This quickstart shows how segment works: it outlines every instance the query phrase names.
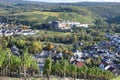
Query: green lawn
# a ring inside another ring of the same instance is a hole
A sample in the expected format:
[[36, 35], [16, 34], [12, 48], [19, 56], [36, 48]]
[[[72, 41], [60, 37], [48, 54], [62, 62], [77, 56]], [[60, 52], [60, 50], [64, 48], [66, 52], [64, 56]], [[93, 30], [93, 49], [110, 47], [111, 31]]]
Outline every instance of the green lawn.
[[51, 37], [57, 36], [61, 37], [62, 36], [68, 36], [72, 34], [69, 32], [62, 32], [52, 31], [48, 31], [40, 30], [38, 33], [38, 34], [46, 36], [53, 36]]
[[120, 76], [117, 77], [111, 80], [120, 80]]

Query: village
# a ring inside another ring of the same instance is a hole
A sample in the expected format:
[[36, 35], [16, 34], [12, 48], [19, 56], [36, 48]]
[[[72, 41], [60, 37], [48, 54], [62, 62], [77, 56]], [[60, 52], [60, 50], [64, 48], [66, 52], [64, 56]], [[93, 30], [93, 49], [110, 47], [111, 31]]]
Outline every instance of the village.
[[[120, 42], [120, 37], [115, 35], [106, 34], [105, 36], [108, 41], [101, 41], [100, 43], [92, 45], [87, 47], [82, 50], [74, 50], [70, 51], [74, 54], [71, 56], [70, 57], [69, 62], [72, 64], [74, 64], [79, 67], [83, 67], [85, 65], [89, 65], [90, 62], [91, 64], [92, 59], [96, 60], [96, 62], [99, 58], [100, 60], [97, 64], [99, 68], [99, 69], [103, 70], [108, 71], [108, 70], [117, 76], [118, 75], [120, 74]], [[24, 27], [23, 29], [21, 26], [17, 26], [9, 27], [9, 24], [5, 23], [0, 23], [1, 30], [0, 31], [0, 35], [1, 37], [6, 36], [19, 35], [23, 35], [27, 36], [30, 35], [32, 36], [37, 35], [35, 34], [40, 31], [36, 30], [37, 31]], [[57, 50], [57, 46], [54, 46], [50, 51], [46, 50], [42, 50], [40, 53], [33, 55], [33, 57], [36, 61], [37, 59], [37, 64], [39, 65], [40, 73], [43, 74], [44, 67], [45, 61], [48, 57], [51, 57], [53, 61], [62, 59], [64, 55], [64, 53], [59, 51], [60, 52], [55, 51]], [[55, 29], [68, 30], [75, 26], [77, 27], [81, 27], [88, 28], [88, 25], [86, 24], [82, 24], [75, 22], [68, 22], [62, 21], [64, 22], [60, 22], [56, 21], [58, 22], [49, 22], [50, 26], [53, 26]], [[19, 48], [16, 47], [16, 45], [12, 45], [10, 48], [13, 55], [17, 55], [18, 56], [20, 55]], [[83, 43], [81, 46], [84, 45]]]
[[[120, 68], [120, 44], [119, 46], [120, 42], [120, 37], [119, 37], [113, 35], [107, 34], [105, 35], [108, 40], [109, 38], [109, 41], [103, 41], [98, 44], [95, 44], [91, 46], [87, 47], [81, 51], [77, 50], [72, 51], [73, 53], [73, 54], [70, 58], [70, 63], [73, 64], [78, 65], [76, 66], [81, 67], [87, 64], [87, 63], [91, 63], [89, 62], [93, 59], [91, 58], [95, 59], [99, 59], [100, 58], [101, 60], [98, 65], [100, 66], [98, 67], [102, 70], [106, 70], [106, 71], [108, 70], [115, 74], [116, 76], [120, 74], [119, 70]], [[47, 58], [48, 57], [52, 57], [53, 62], [55, 60], [59, 60], [63, 58], [64, 54], [63, 52], [56, 52], [56, 48], [58, 47], [54, 47], [53, 49], [49, 51], [47, 50], [43, 50], [43, 51], [39, 53], [34, 55], [33, 58], [37, 60], [41, 73], [42, 75], [43, 73], [43, 72], [45, 61]], [[19, 50], [15, 45], [11, 47], [11, 50], [14, 55], [20, 55]]]
[[35, 31], [31, 29], [28, 28], [28, 26], [17, 25], [13, 25], [6, 23], [0, 23], [0, 37], [5, 36], [19, 35], [35, 35], [37, 31]]
[[0, 0], [0, 80], [120, 80], [120, 9], [120, 5], [119, 0], [79, 0]]
[[[40, 31], [36, 30], [37, 31], [30, 29], [30, 26], [21, 25], [17, 25], [5, 23], [0, 23], [0, 37], [5, 36], [20, 35], [27, 35], [25, 36], [30, 35], [34, 35], [38, 32]], [[50, 22], [48, 23], [49, 27], [53, 27], [51, 28], [63, 31], [72, 31], [72, 28], [75, 27], [79, 27], [80, 28], [81, 27], [88, 28], [88, 24], [81, 24], [80, 22], [76, 22], [64, 21], [52, 21], [54, 22]]]
[[[119, 74], [120, 74], [119, 70], [120, 68], [120, 44], [119, 46], [120, 42], [120, 37], [117, 37], [113, 35], [105, 34], [107, 35], [105, 35], [107, 39], [110, 39], [109, 42], [104, 42], [106, 41], [101, 42], [98, 44], [96, 44], [92, 46], [87, 47], [87, 48], [82, 51], [77, 50], [72, 52], [74, 53], [73, 56], [71, 56], [70, 60], [71, 64], [75, 64], [80, 67], [84, 66], [86, 63], [91, 62], [89, 61], [93, 58], [101, 58], [101, 60], [99, 64], [99, 68], [103, 70], [108, 70], [115, 74], [117, 76]], [[57, 58], [58, 60], [62, 58], [64, 54], [65, 53], [60, 52], [56, 54], [55, 52], [56, 48], [53, 48], [52, 51], [48, 52], [50, 51], [43, 51], [40, 53], [35, 55], [34, 58], [38, 60], [38, 64], [41, 66], [39, 67], [43, 69], [44, 65], [44, 62], [45, 58], [49, 56], [53, 58], [53, 60]], [[114, 49], [112, 48], [110, 47], [114, 47]]]

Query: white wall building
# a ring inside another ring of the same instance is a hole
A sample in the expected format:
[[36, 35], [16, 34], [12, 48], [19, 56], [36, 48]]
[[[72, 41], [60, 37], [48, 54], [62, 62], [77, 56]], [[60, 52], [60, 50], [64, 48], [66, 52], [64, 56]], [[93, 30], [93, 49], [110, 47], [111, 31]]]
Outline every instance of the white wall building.
[[88, 24], [81, 24], [80, 22], [76, 22], [64, 21], [52, 21], [54, 22], [49, 22], [49, 26], [50, 25], [55, 28], [57, 29], [68, 30], [69, 30], [76, 26], [77, 27], [81, 27], [88, 28]]

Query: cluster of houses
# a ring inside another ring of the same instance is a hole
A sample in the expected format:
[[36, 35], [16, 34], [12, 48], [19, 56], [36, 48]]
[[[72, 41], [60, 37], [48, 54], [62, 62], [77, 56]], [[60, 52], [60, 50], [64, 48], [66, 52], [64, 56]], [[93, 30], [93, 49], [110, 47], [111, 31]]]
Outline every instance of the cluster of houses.
[[120, 54], [120, 37], [118, 35], [114, 35], [106, 34], [106, 38], [110, 40], [110, 44], [113, 46], [115, 47], [113, 48], [116, 48], [117, 55], [120, 56], [120, 55], [117, 54]]
[[53, 22], [49, 22], [49, 26], [54, 28], [55, 29], [66, 30], [70, 30], [74, 27], [81, 27], [88, 28], [88, 24], [81, 24], [80, 22], [76, 22], [66, 21], [51, 21]]
[[13, 25], [5, 23], [0, 23], [0, 37], [5, 36], [19, 35], [35, 35], [36, 33], [34, 30], [30, 29], [22, 29], [21, 25]]
[[[108, 47], [108, 42], [102, 42], [98, 44], [96, 44], [94, 45], [86, 48], [85, 50], [81, 51], [75, 50], [77, 51], [73, 51], [74, 55], [72, 56], [71, 56], [70, 60], [71, 64], [74, 64], [78, 66], [78, 67], [82, 67], [83, 66], [93, 58], [99, 58], [99, 57], [101, 58], [101, 62], [98, 64], [100, 69], [104, 70], [108, 70], [115, 74], [117, 76], [119, 73], [120, 75], [120, 56], [116, 55], [116, 52], [112, 51], [111, 51], [107, 48], [102, 47], [107, 45]], [[39, 65], [41, 71], [42, 71], [44, 67], [45, 59], [50, 56], [53, 57], [53, 62], [54, 60], [54, 59], [58, 59], [58, 60], [62, 58], [64, 55], [64, 53], [62, 52], [56, 53], [56, 49], [55, 48], [50, 51], [43, 50], [41, 53], [37, 54], [34, 56], [32, 57], [34, 58], [38, 61], [38, 65]], [[11, 48], [12, 53], [15, 55], [20, 55], [19, 50], [15, 45], [12, 45]]]
[[[108, 70], [112, 72], [117, 75], [120, 73], [120, 37], [115, 35], [106, 34], [106, 36], [105, 34], [106, 38], [110, 41], [103, 41], [97, 44], [95, 44], [91, 46], [87, 47], [81, 51], [75, 50], [77, 51], [73, 51], [74, 55], [71, 57], [70, 62], [73, 64], [75, 64], [80, 67], [84, 66], [86, 63], [86, 61], [90, 60], [92, 58], [99, 58], [100, 56], [101, 60], [101, 61], [99, 65], [99, 68], [104, 70]], [[19, 35], [34, 35], [35, 33], [35, 31], [30, 29], [21, 29], [21, 28], [18, 24], [18, 26], [7, 27], [10, 26], [9, 24], [5, 23], [0, 23], [0, 34], [1, 38], [4, 34], [4, 36]], [[70, 29], [75, 26], [78, 27], [83, 27], [87, 28], [88, 26], [88, 24], [81, 24], [78, 22], [61, 21], [56, 21], [54, 22], [49, 22], [51, 23], [49, 24], [57, 29]], [[40, 57], [45, 58], [49, 56], [54, 57], [58, 59], [62, 58], [64, 55], [64, 53], [60, 52], [56, 54], [56, 48], [52, 49], [54, 50], [48, 51], [42, 51], [39, 55], [35, 56], [35, 58]], [[15, 45], [12, 45], [11, 48], [12, 53], [15, 55], [20, 55], [19, 50]], [[42, 65], [43, 63], [42, 67], [44, 67], [43, 61]], [[82, 44], [80, 45], [85, 45], [83, 44]], [[110, 49], [113, 48], [112, 50]], [[40, 63], [39, 61], [38, 64]]]
[[[19, 35], [34, 35], [36, 32], [34, 30], [28, 29], [22, 29], [22, 25], [17, 25], [5, 23], [1, 23], [0, 21], [0, 37], [4, 36]], [[82, 24], [79, 22], [64, 21], [51, 21], [53, 22], [49, 22], [49, 26], [53, 28], [53, 29], [62, 30], [66, 30], [64, 31], [68, 30], [66, 31], [72, 31], [73, 27], [81, 27], [88, 28], [88, 24]]]
[[[77, 51], [79, 50], [73, 51], [74, 55], [71, 57], [70, 62], [73, 64], [75, 64], [80, 67], [84, 66], [86, 63], [87, 62], [91, 60], [93, 58], [97, 58], [95, 59], [100, 58], [101, 60], [102, 61], [98, 64], [100, 69], [104, 70], [108, 70], [112, 72], [116, 75], [120, 74], [120, 51], [117, 50], [119, 45], [120, 48], [120, 45], [117, 44], [116, 46], [116, 40], [119, 44], [119, 39], [120, 41], [119, 37], [114, 37], [115, 38], [108, 40], [110, 41], [103, 41], [97, 44], [95, 44], [91, 46], [87, 47], [82, 51]], [[62, 58], [64, 55], [64, 53], [60, 52], [56, 54], [56, 52], [54, 48], [53, 50], [49, 52], [50, 51], [43, 51], [38, 55], [41, 57], [45, 57], [52, 56], [54, 59], [54, 57], [58, 59]], [[113, 50], [109, 49], [112, 47], [115, 46], [115, 49]], [[108, 38], [107, 34], [106, 37], [107, 38]], [[115, 39], [117, 38], [117, 40]]]

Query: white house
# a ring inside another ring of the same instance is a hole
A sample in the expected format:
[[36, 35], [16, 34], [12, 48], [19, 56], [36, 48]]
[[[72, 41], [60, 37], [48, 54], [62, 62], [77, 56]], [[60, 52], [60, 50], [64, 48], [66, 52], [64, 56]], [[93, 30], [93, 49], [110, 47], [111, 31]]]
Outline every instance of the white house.
[[25, 35], [35, 35], [34, 31], [30, 30], [32, 31], [23, 31], [22, 34]]
[[60, 52], [56, 54], [56, 57], [59, 58], [63, 57], [63, 53], [61, 52]]
[[9, 31], [5, 31], [4, 35], [6, 36], [10, 36], [14, 34], [13, 32], [8, 30]]
[[88, 24], [81, 24], [80, 22], [76, 22], [66, 21], [52, 21], [54, 22], [49, 22], [49, 25], [55, 28], [55, 29], [68, 30], [72, 29], [74, 26], [79, 27], [81, 27], [88, 28]]
[[74, 54], [74, 57], [78, 57], [78, 59], [82, 57], [83, 57], [83, 53], [77, 50]]
[[80, 25], [76, 24], [76, 27], [81, 27], [88, 28], [88, 24], [78, 24]]
[[0, 37], [2, 37], [2, 31], [0, 29]]
[[41, 57], [48, 57], [49, 55], [49, 51], [43, 51], [38, 55]]

